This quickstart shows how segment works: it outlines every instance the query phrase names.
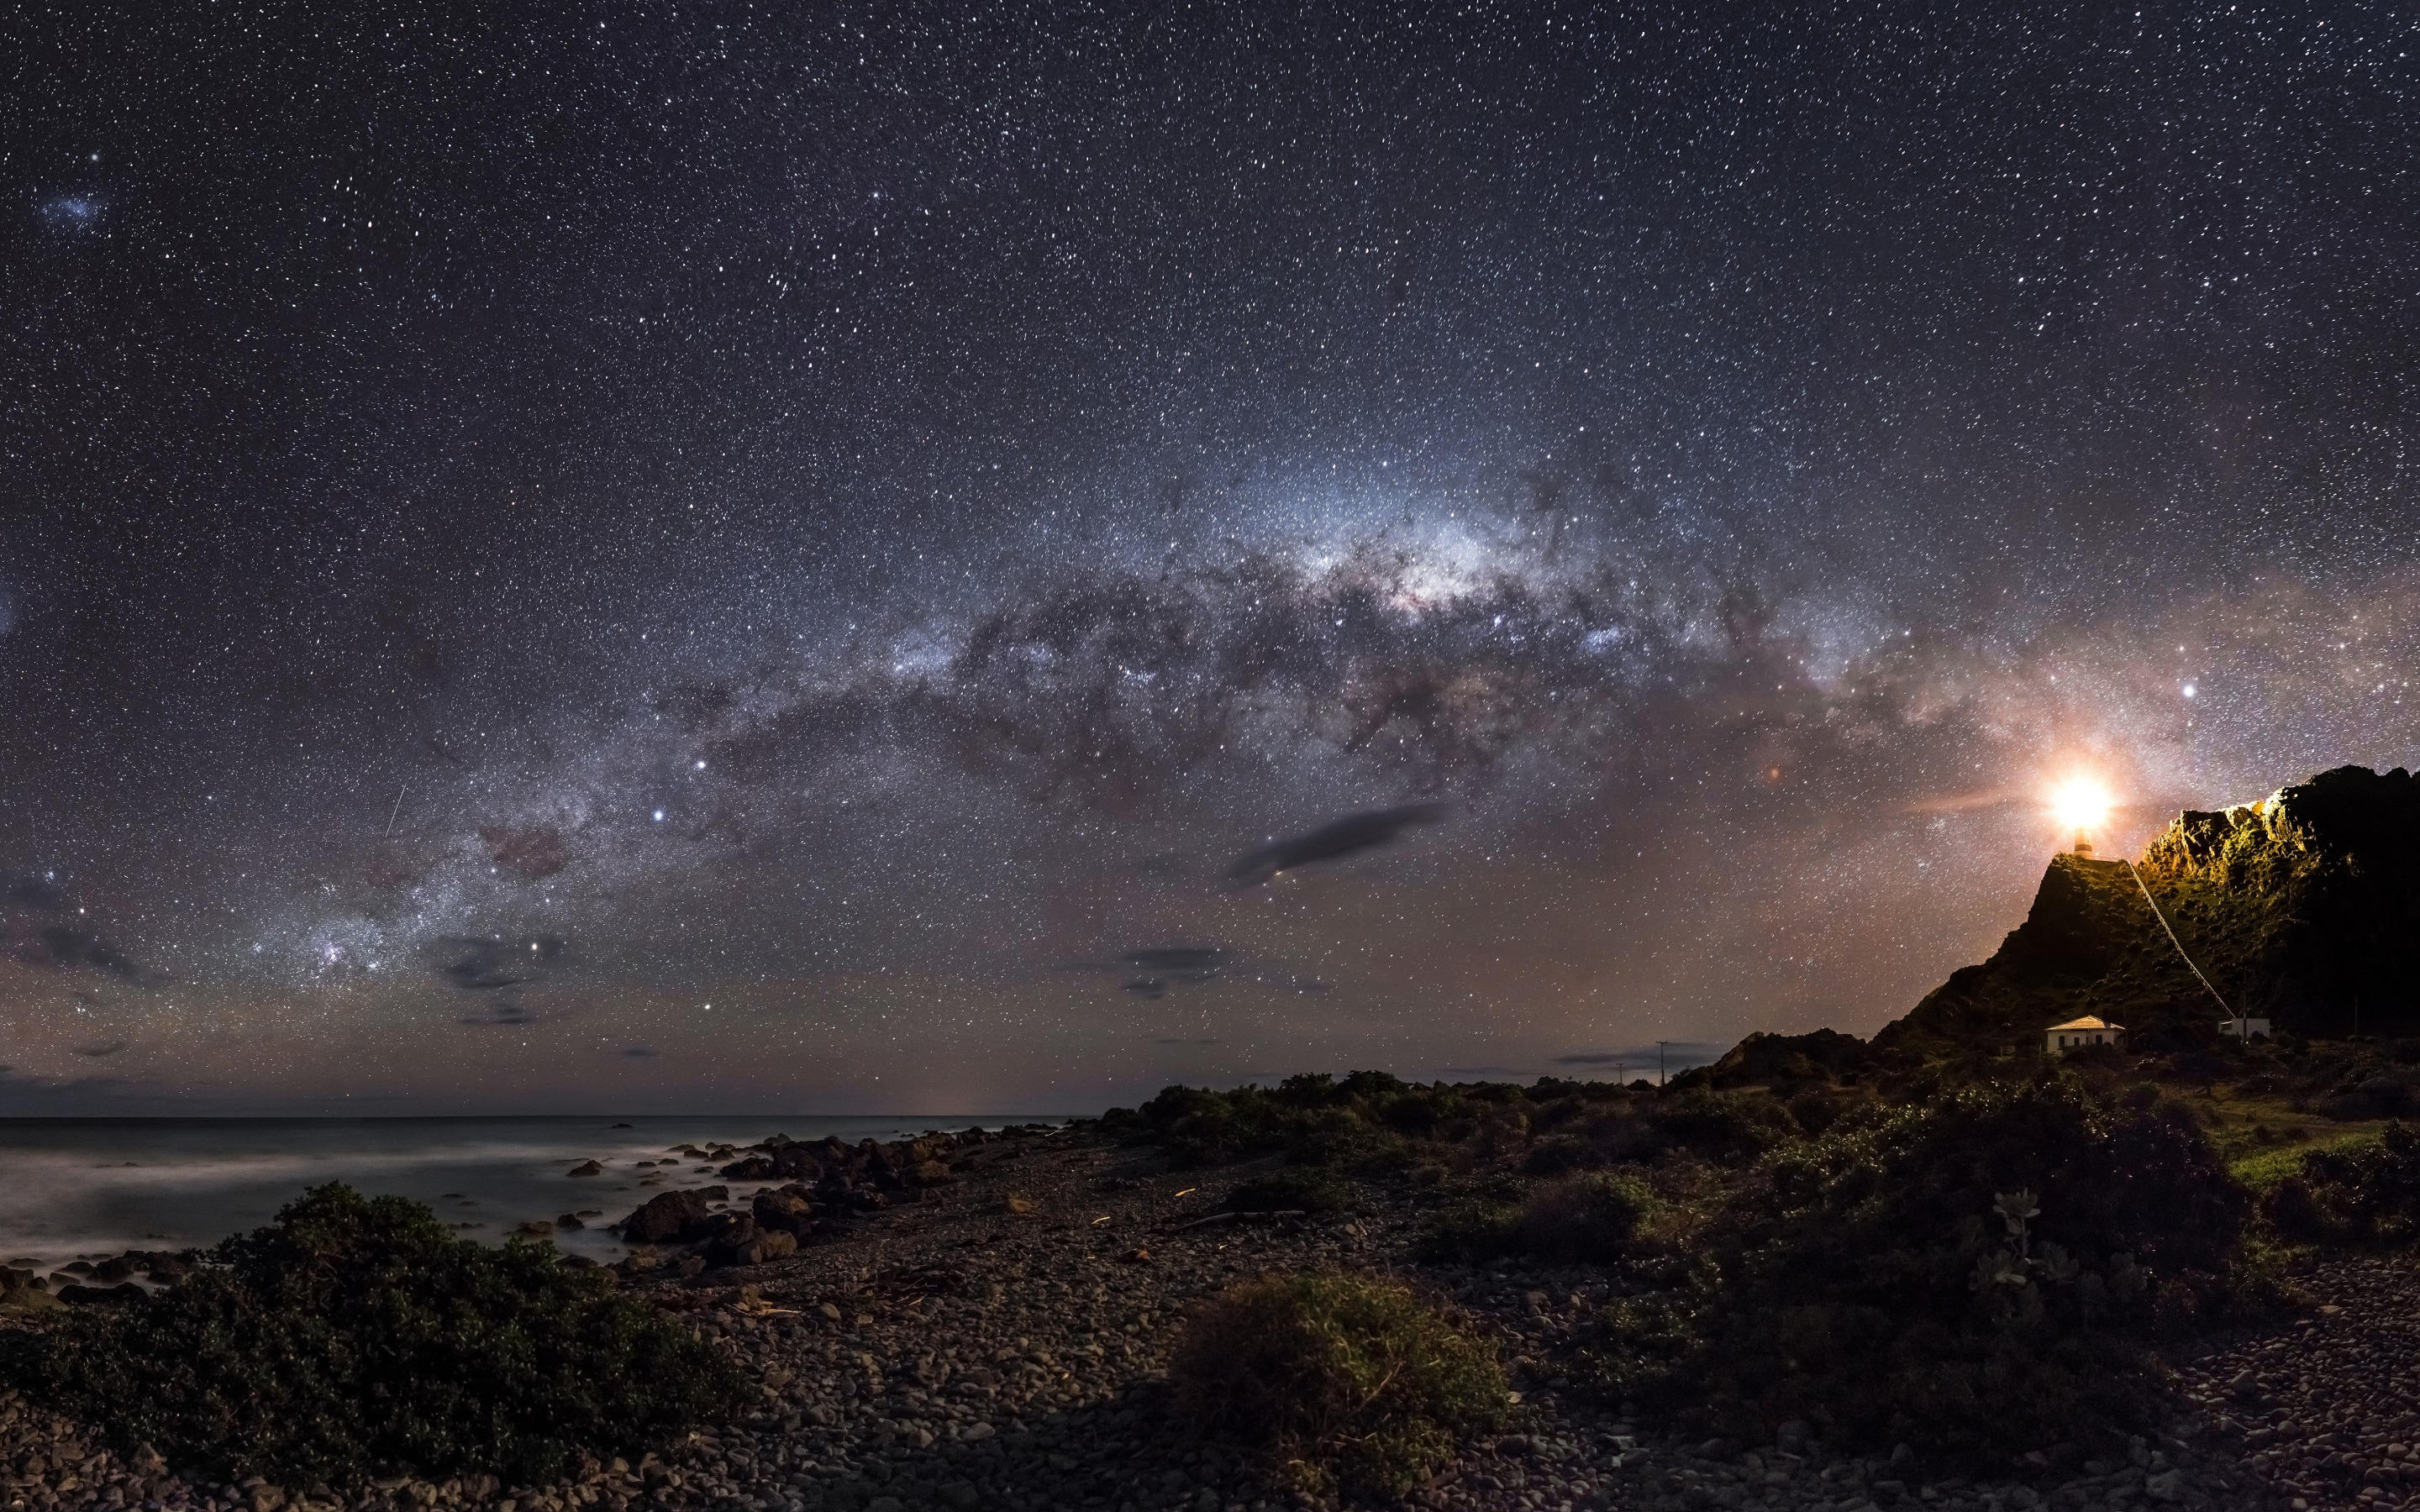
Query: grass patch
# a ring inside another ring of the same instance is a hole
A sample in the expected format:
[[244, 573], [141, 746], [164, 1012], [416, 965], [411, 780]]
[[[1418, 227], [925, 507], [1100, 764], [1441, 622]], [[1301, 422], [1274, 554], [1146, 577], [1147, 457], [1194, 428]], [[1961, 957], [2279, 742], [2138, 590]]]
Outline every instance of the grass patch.
[[2247, 1145], [2228, 1159], [2228, 1169], [2236, 1180], [2256, 1195], [2264, 1195], [2302, 1169], [2304, 1156], [2316, 1151], [2348, 1153], [2378, 1143], [2383, 1123], [2345, 1133], [2335, 1133], [2304, 1142], [2266, 1146]]
[[267, 1227], [223, 1242], [187, 1280], [130, 1305], [70, 1310], [41, 1335], [21, 1335], [0, 1369], [38, 1400], [228, 1478], [256, 1474], [288, 1487], [357, 1487], [373, 1476], [487, 1472], [524, 1484], [560, 1476], [590, 1457], [640, 1457], [698, 1423], [740, 1408], [751, 1395], [746, 1380], [724, 1354], [642, 1302], [617, 1295], [602, 1271], [566, 1267], [549, 1244], [515, 1242], [496, 1250], [454, 1237], [428, 1207], [395, 1196], [365, 1199], [340, 1183], [311, 1189]]
[[2330, 1241], [2359, 1245], [2404, 1246], [2420, 1238], [2420, 1135], [2399, 1122], [2389, 1122], [2374, 1140], [2304, 1152], [2297, 1168], [2280, 1180], [2264, 1197], [2263, 1211], [2280, 1233], [2294, 1239]]
[[1326, 1271], [1264, 1277], [1233, 1286], [1202, 1307], [1187, 1324], [1170, 1366], [1182, 1407], [1207, 1427], [1233, 1435], [1266, 1455], [1278, 1473], [1304, 1490], [1401, 1495], [1450, 1458], [1457, 1436], [1498, 1422], [1510, 1404], [1505, 1379], [1492, 1349], [1401, 1282], [1373, 1276]]

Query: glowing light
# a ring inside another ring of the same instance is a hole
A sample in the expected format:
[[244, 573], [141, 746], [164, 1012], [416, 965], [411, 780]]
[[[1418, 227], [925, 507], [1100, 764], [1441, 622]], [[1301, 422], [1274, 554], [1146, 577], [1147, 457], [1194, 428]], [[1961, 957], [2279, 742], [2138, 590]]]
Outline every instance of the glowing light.
[[2063, 828], [2088, 830], [2101, 825], [2114, 806], [2114, 801], [2106, 788], [2095, 779], [2074, 777], [2060, 784], [2051, 795], [2051, 811]]

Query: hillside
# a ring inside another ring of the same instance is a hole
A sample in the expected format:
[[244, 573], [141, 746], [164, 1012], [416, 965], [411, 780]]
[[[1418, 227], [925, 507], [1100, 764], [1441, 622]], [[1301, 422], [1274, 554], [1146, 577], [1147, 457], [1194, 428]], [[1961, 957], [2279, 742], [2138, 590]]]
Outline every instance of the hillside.
[[[2271, 1018], [2277, 1032], [2314, 1036], [2420, 1034], [2420, 783], [2401, 767], [2385, 774], [2346, 765], [2221, 812], [2183, 811], [2149, 844], [2136, 868], [2189, 952], [2239, 1011]], [[2169, 943], [2125, 863], [2060, 856], [2050, 862], [2026, 919], [1985, 963], [1962, 969], [1874, 1039], [1876, 1049], [1933, 1052], [2025, 1041], [2052, 1023], [2089, 1013], [2127, 1026], [2138, 1049], [2179, 1048], [2211, 1039], [2221, 1011]]]

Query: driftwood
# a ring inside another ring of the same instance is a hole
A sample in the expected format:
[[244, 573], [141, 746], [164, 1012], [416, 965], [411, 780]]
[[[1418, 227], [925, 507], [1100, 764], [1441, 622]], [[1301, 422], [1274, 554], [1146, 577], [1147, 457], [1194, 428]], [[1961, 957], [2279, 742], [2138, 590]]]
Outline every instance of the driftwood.
[[1212, 1214], [1176, 1226], [1169, 1232], [1178, 1232], [1205, 1226], [1248, 1219], [1276, 1219], [1306, 1217], [1307, 1210], [1280, 1210], [1268, 1211], [1225, 1211]]

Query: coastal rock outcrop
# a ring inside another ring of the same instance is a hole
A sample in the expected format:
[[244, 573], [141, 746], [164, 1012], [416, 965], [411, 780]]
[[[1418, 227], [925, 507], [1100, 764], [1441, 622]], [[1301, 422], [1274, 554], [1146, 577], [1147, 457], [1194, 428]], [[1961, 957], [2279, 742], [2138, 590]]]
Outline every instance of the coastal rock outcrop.
[[[2180, 1051], [2211, 1041], [2226, 1011], [2269, 1019], [2275, 1032], [2319, 1036], [2420, 1034], [2420, 782], [2401, 767], [2384, 774], [2347, 765], [2281, 789], [2259, 802], [2180, 814], [2149, 845], [2138, 864], [2059, 855], [2047, 868], [2027, 918], [1985, 963], [1962, 969], [1873, 1040], [1876, 1051], [1927, 1053], [2026, 1044], [2048, 1025], [2089, 1013], [2125, 1026], [2133, 1049]], [[2174, 944], [2144, 895], [2148, 889], [2177, 935]], [[2180, 944], [2211, 983], [2206, 988], [2179, 950]]]
[[714, 1217], [706, 1197], [702, 1191], [675, 1190], [658, 1194], [616, 1226], [626, 1242], [634, 1244], [652, 1244], [681, 1238], [690, 1231], [702, 1228]]

